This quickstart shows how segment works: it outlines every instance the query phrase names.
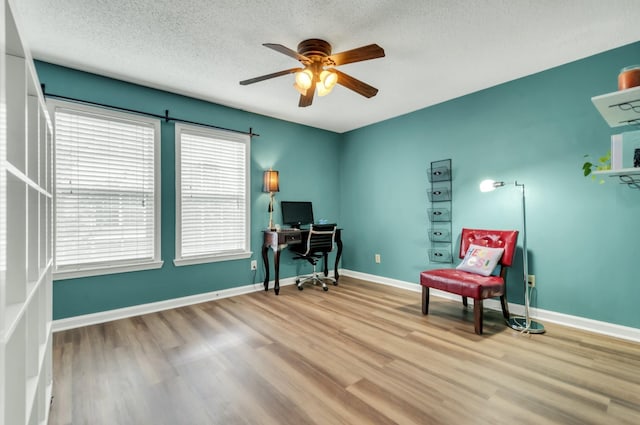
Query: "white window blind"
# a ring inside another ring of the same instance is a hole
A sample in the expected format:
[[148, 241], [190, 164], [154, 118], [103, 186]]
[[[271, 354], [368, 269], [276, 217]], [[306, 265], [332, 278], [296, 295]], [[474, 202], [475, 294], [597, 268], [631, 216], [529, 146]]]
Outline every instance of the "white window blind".
[[94, 270], [83, 275], [128, 271], [127, 267], [144, 265], [130, 270], [160, 267], [159, 260], [159, 121], [145, 117], [61, 102], [54, 102], [55, 150], [55, 256], [56, 273]]
[[248, 195], [249, 169], [249, 153], [250, 139], [248, 135], [181, 124], [176, 124], [176, 258], [175, 265], [182, 265], [249, 257], [249, 199]]

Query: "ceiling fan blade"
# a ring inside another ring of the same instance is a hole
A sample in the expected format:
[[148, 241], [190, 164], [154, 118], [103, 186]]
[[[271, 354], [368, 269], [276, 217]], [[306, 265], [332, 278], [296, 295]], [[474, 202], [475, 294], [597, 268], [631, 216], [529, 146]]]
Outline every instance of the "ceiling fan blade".
[[363, 82], [340, 71], [336, 69], [332, 70], [337, 73], [338, 77], [337, 83], [365, 97], [370, 98], [376, 95], [378, 91], [378, 89]]
[[281, 71], [261, 76], [246, 80], [240, 81], [239, 84], [242, 85], [246, 85], [251, 84], [269, 79], [293, 73], [302, 70], [302, 68], [292, 68], [290, 69]]
[[368, 60], [386, 56], [385, 55], [384, 49], [376, 44], [370, 44], [362, 47], [342, 52], [329, 56], [326, 61], [332, 61], [337, 66], [350, 63]]
[[300, 98], [299, 103], [299, 107], [306, 107], [311, 105], [313, 100], [314, 93], [316, 88], [316, 83], [315, 78], [312, 82], [311, 86], [307, 89], [306, 95], [301, 95]]
[[311, 60], [305, 56], [300, 54], [297, 52], [287, 47], [280, 44], [270, 43], [264, 43], [263, 46], [270, 48], [278, 52], [282, 53], [295, 59], [302, 62], [311, 62]]

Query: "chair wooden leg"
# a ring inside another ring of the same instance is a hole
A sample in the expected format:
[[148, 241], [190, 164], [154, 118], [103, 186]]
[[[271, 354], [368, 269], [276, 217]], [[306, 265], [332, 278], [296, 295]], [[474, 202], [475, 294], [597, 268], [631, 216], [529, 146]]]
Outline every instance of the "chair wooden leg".
[[482, 335], [483, 331], [483, 299], [474, 299], [474, 329], [476, 334]]
[[468, 306], [468, 301], [466, 296], [463, 296], [462, 298], [463, 306], [466, 307]]
[[503, 315], [503, 317], [506, 319], [504, 320], [509, 320], [510, 316], [509, 308], [508, 307], [508, 303], [506, 299], [506, 295], [504, 295], [500, 297], [501, 304]]
[[422, 286], [422, 312], [425, 316], [426, 315], [428, 314], [429, 300], [429, 288], [425, 286]]

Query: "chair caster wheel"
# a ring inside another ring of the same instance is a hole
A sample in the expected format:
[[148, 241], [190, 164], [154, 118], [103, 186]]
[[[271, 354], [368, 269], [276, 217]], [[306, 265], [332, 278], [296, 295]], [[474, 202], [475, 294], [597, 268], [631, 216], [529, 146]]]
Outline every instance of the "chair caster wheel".
[[326, 287], [323, 287], [323, 291], [326, 291], [324, 292], [328, 291], [328, 287], [324, 286]]
[[296, 279], [295, 283], [298, 284], [300, 283], [300, 279]]
[[301, 291], [304, 289], [302, 286], [297, 286], [298, 290]]

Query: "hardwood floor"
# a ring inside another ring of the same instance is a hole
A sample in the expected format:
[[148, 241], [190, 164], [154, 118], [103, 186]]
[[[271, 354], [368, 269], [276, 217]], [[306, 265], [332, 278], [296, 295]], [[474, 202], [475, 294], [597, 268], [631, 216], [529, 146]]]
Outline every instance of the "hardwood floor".
[[282, 287], [280, 294], [260, 292], [54, 334], [54, 398], [48, 424], [293, 424], [640, 424], [640, 345], [549, 324], [545, 335], [522, 335], [504, 326], [499, 312], [485, 312], [484, 336], [474, 334], [472, 309], [465, 311], [462, 304], [432, 297], [429, 316], [421, 315], [420, 294], [343, 277], [340, 285], [325, 292], [314, 286], [300, 292], [293, 286]]

